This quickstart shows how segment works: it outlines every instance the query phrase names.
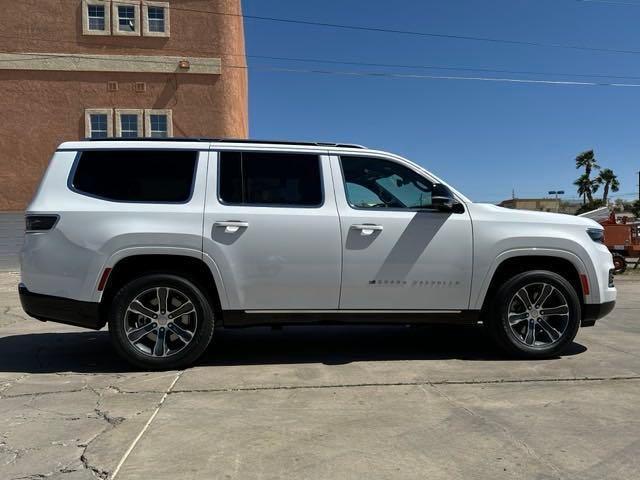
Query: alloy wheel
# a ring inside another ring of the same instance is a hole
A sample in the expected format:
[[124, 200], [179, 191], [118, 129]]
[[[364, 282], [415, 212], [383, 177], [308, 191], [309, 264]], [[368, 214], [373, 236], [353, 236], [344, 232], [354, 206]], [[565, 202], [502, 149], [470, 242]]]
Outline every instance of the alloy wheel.
[[155, 287], [144, 291], [138, 295], [129, 303], [124, 316], [124, 322], [125, 335], [131, 346], [146, 355], [154, 357], [169, 357], [181, 351], [189, 345], [194, 339], [198, 323], [197, 313], [193, 302], [186, 293], [174, 288], [162, 287]]
[[569, 325], [570, 310], [568, 300], [559, 289], [548, 283], [537, 282], [528, 284], [519, 289], [512, 297], [508, 306], [508, 322], [510, 330], [518, 341], [530, 347], [547, 347], [561, 341]]

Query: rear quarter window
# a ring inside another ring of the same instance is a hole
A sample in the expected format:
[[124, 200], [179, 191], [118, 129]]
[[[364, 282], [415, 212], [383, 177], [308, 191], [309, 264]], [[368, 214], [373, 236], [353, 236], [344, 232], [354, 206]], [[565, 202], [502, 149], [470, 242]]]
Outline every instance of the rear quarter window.
[[154, 150], [103, 150], [82, 152], [76, 161], [70, 176], [69, 186], [73, 191], [90, 196], [113, 201], [147, 203], [185, 203], [191, 198], [198, 152], [183, 150], [172, 151]]

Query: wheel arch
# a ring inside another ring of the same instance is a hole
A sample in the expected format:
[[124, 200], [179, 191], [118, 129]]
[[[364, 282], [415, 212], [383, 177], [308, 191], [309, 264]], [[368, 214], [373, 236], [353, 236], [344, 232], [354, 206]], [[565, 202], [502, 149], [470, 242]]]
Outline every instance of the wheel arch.
[[582, 306], [586, 301], [580, 276], [587, 275], [586, 269], [580, 258], [569, 252], [559, 251], [545, 251], [533, 250], [531, 251], [518, 251], [506, 252], [498, 257], [489, 271], [477, 299], [476, 308], [486, 312], [489, 303], [501, 285], [507, 280], [517, 274], [533, 270], [548, 270], [556, 273], [567, 279], [575, 289]]
[[219, 314], [227, 305], [227, 297], [219, 270], [215, 264], [210, 259], [204, 260], [200, 252], [183, 252], [133, 251], [128, 254], [121, 254], [113, 257], [102, 270], [101, 275], [107, 268], [111, 269], [106, 283], [102, 292], [96, 292], [101, 294], [99, 298], [101, 318], [106, 319], [106, 312], [113, 297], [120, 287], [130, 280], [151, 273], [167, 273], [181, 275], [193, 281], [201, 287], [205, 295], [210, 299], [213, 309]]

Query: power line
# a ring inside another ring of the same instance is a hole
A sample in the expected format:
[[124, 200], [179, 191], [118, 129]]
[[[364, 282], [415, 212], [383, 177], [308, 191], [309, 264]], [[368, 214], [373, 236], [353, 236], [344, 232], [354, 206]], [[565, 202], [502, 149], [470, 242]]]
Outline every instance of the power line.
[[640, 50], [615, 49], [566, 44], [528, 41], [489, 37], [485, 37], [455, 34], [448, 34], [425, 31], [418, 31], [369, 26], [314, 21], [291, 18], [287, 18], [214, 11], [172, 6], [172, 10], [242, 18], [252, 20], [321, 27], [357, 31], [365, 31], [379, 33], [405, 35], [412, 36], [473, 41], [535, 47], [554, 48], [622, 54], [640, 54]]
[[[490, 68], [484, 67], [432, 65], [386, 63], [367, 62], [351, 60], [336, 60], [265, 55], [251, 55], [202, 51], [198, 53], [206, 53], [218, 56], [223, 55], [228, 56], [243, 57], [251, 59], [270, 60], [294, 62], [313, 63], [389, 68], [433, 70], [466, 71], [470, 72], [501, 73], [523, 75], [546, 75], [570, 77], [640, 80], [640, 76], [594, 73], [543, 72], [528, 70], [517, 70]], [[61, 43], [47, 39], [31, 38], [34, 40], [50, 44]], [[163, 52], [179, 52], [182, 56], [186, 56], [182, 50], [172, 50], [162, 49]], [[19, 37], [0, 34], [0, 38], [23, 38]], [[78, 55], [101, 55], [97, 52], [85, 54], [74, 52]], [[114, 45], [91, 43], [95, 45], [109, 47]], [[1, 52], [6, 53], [27, 54], [31, 52]], [[10, 62], [23, 60], [0, 60], [0, 62]], [[67, 42], [76, 44], [76, 42]]]
[[293, 24], [350, 30], [424, 37], [451, 39], [469, 41], [475, 41], [523, 46], [553, 48], [612, 53], [635, 54], [640, 54], [639, 50], [615, 49], [566, 44], [527, 41], [499, 38], [474, 36], [455, 34], [447, 34], [424, 31], [417, 31], [368, 26], [311, 21], [297, 19], [251, 15], [232, 14], [228, 13], [214, 12], [177, 7], [178, 10], [190, 11], [223, 15], [244, 17], [245, 19]]
[[581, 3], [589, 3], [606, 4], [618, 6], [625, 6], [640, 7], [640, 3], [634, 3], [615, 0], [575, 0]]
[[521, 70], [517, 70], [495, 69], [483, 67], [455, 66], [429, 65], [403, 64], [395, 64], [377, 63], [353, 61], [329, 60], [325, 59], [285, 57], [258, 55], [246, 55], [247, 58], [312, 63], [318, 63], [344, 65], [392, 68], [415, 69], [450, 70], [455, 71], [470, 71], [490, 73], [500, 73], [530, 75], [549, 75], [575, 77], [602, 78], [610, 78], [640, 80], [640, 76], [631, 76], [600, 74], [601, 73], [593, 74], [558, 72], [545, 72]]
[[538, 84], [572, 86], [624, 87], [639, 88], [640, 84], [600, 82], [559, 81], [557, 80], [523, 79], [499, 77], [478, 77], [456, 76], [434, 75], [410, 74], [383, 72], [344, 71], [311, 69], [297, 69], [273, 67], [263, 68], [250, 66], [245, 68], [252, 70], [286, 73], [302, 73], [361, 77], [384, 78], [407, 79], [453, 80], [514, 83], [527, 84]]
[[[386, 72], [345, 71], [321, 69], [304, 69], [286, 68], [270, 66], [223, 65], [222, 68], [233, 68], [253, 70], [266, 72], [315, 74], [378, 78], [407, 79], [447, 80], [492, 82], [509, 83], [566, 86], [590, 86], [638, 88], [640, 84], [628, 83], [574, 81], [569, 81], [546, 79], [531, 79], [500, 77], [493, 77], [442, 75], [409, 74], [405, 73]], [[88, 59], [113, 62], [118, 60], [87, 54], [35, 54], [34, 58], [65, 58]], [[145, 63], [167, 65], [168, 61], [144, 60], [138, 60], [138, 62]], [[5, 58], [5, 62], [28, 60], [21, 59], [11, 60]], [[20, 54], [20, 52], [1, 52], [3, 53]]]

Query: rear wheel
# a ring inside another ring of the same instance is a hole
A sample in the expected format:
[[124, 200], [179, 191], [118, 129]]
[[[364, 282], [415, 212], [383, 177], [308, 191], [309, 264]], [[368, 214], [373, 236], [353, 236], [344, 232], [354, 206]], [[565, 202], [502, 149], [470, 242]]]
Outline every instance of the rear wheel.
[[580, 324], [581, 314], [580, 302], [574, 287], [565, 279], [556, 273], [547, 271], [530, 271], [515, 276], [505, 283], [498, 291], [494, 299], [488, 324], [492, 336], [501, 347], [508, 352], [524, 358], [545, 358], [558, 355], [574, 340]]
[[113, 300], [109, 318], [109, 331], [116, 351], [129, 362], [139, 367], [150, 369], [172, 369], [185, 367], [196, 361], [206, 349], [212, 337], [214, 328], [214, 314], [208, 300], [198, 287], [188, 279], [174, 275], [152, 274], [133, 280], [122, 287]]

